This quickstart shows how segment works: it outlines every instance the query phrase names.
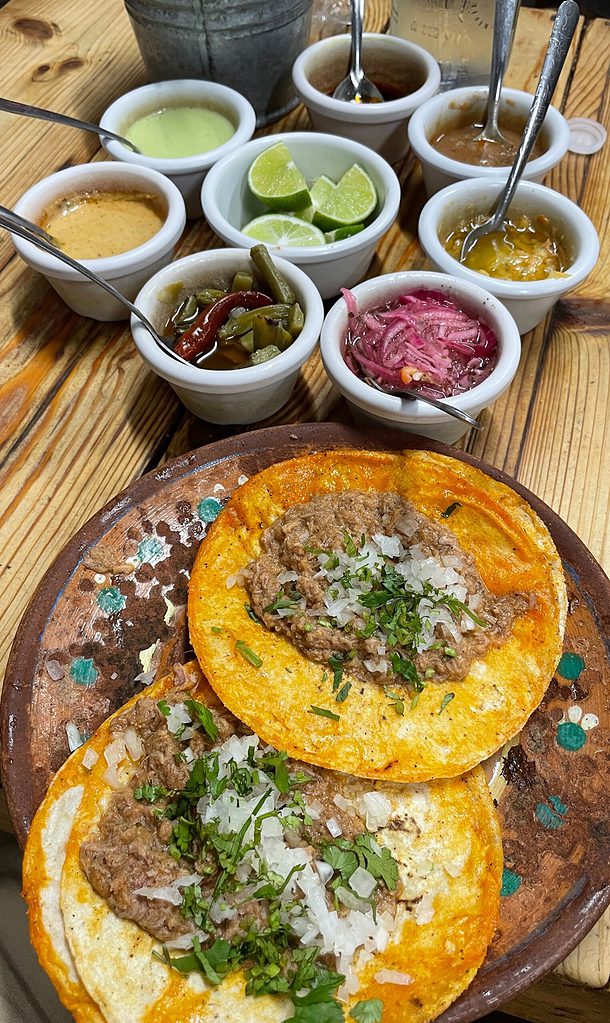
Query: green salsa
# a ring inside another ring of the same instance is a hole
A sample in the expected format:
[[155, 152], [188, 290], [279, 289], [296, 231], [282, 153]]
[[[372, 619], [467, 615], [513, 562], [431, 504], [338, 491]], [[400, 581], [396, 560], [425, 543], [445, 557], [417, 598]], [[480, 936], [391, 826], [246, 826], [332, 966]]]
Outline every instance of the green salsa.
[[143, 116], [134, 121], [125, 132], [125, 137], [137, 147], [143, 155], [161, 158], [180, 158], [198, 155], [223, 145], [235, 133], [235, 127], [227, 117], [217, 111], [201, 106], [186, 105], [166, 107]]

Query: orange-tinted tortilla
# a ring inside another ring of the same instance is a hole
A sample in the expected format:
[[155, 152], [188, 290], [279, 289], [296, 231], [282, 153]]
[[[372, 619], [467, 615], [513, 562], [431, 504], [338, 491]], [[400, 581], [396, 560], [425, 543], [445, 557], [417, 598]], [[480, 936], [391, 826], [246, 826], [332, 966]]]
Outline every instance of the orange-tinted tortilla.
[[[346, 450], [312, 454], [269, 467], [240, 487], [220, 514], [201, 545], [191, 577], [188, 612], [191, 641], [204, 672], [224, 705], [269, 743], [304, 761], [366, 777], [408, 782], [456, 776], [478, 764], [518, 732], [542, 698], [561, 654], [567, 602], [561, 560], [545, 526], [521, 497], [480, 470], [455, 459], [422, 450], [396, 454]], [[260, 552], [260, 534], [291, 506], [319, 494], [346, 490], [396, 492], [412, 502], [418, 510], [437, 521], [450, 504], [460, 503], [446, 523], [473, 558], [484, 582], [495, 595], [519, 590], [535, 595], [534, 606], [518, 619], [506, 641], [474, 662], [465, 680], [428, 684], [411, 711], [409, 689], [391, 688], [405, 695], [405, 714], [399, 715], [381, 685], [355, 680], [346, 702], [337, 705], [332, 689], [332, 673], [297, 650], [289, 640], [252, 620], [245, 611], [248, 594], [241, 584], [226, 586]], [[240, 640], [263, 661], [257, 668], [235, 648]], [[339, 714], [339, 722], [310, 712], [313, 705]]]
[[[360, 970], [361, 988], [350, 1004], [366, 998], [381, 998], [384, 1003], [383, 1023], [429, 1023], [461, 994], [481, 965], [494, 932], [498, 913], [502, 865], [501, 836], [491, 796], [481, 768], [461, 778], [415, 786], [374, 783], [336, 775], [338, 789], [346, 795], [378, 788], [393, 804], [389, 827], [378, 830], [376, 840], [390, 848], [399, 865], [399, 894], [403, 899], [388, 947]], [[284, 996], [247, 997], [242, 973], [233, 974], [219, 986], [211, 989], [198, 975], [180, 976], [151, 956], [161, 945], [130, 921], [119, 920], [89, 884], [79, 866], [80, 843], [95, 828], [111, 792], [105, 777], [103, 753], [95, 767], [82, 778], [84, 793], [68, 840], [61, 889], [61, 906], [71, 953], [90, 1000], [75, 1001], [70, 1007], [78, 1023], [212, 1023], [221, 1019], [237, 1023], [280, 1023], [291, 1015], [292, 1005]], [[220, 705], [194, 664], [185, 666], [199, 700], [214, 709]], [[27, 891], [30, 904], [36, 904], [39, 874], [34, 870], [33, 855], [41, 849], [34, 843], [28, 855]], [[57, 985], [58, 977], [49, 966], [55, 953], [50, 942], [37, 940], [41, 962]], [[38, 814], [40, 821], [47, 819], [65, 782], [53, 784]], [[175, 682], [171, 675], [136, 697], [160, 699]], [[381, 969], [398, 971], [412, 979], [404, 986], [375, 980]], [[101, 752], [111, 737], [107, 720], [90, 742]], [[428, 900], [426, 916], [416, 920], [422, 898]], [[345, 1005], [346, 1021], [350, 1005]]]

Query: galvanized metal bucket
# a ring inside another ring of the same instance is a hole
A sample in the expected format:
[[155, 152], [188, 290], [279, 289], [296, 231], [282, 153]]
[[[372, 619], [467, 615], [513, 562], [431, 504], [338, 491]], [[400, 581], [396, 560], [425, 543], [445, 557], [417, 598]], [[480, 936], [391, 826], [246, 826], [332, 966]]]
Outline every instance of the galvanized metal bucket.
[[256, 111], [258, 128], [279, 118], [295, 106], [298, 101], [292, 87], [291, 70], [293, 62], [309, 41], [312, 0], [271, 0], [265, 3], [260, 0], [124, 0], [148, 74], [152, 81], [185, 78], [198, 78], [216, 81], [234, 88], [248, 98]]

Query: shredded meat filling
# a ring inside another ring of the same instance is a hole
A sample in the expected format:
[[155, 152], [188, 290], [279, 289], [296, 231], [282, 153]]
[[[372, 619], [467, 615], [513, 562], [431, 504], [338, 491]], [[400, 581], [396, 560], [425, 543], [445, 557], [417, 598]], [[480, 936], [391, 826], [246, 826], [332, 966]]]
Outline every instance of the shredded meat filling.
[[[331, 621], [333, 616], [319, 617], [330, 583], [320, 572], [319, 551], [345, 552], [345, 536], [369, 538], [376, 534], [399, 538], [404, 547], [418, 546], [425, 555], [443, 564], [450, 564], [460, 575], [469, 600], [475, 596], [476, 614], [485, 624], [462, 632], [458, 638], [439, 625], [437, 647], [414, 652], [395, 645], [393, 651], [412, 660], [419, 674], [431, 682], [465, 678], [474, 660], [483, 656], [489, 648], [500, 645], [510, 633], [516, 618], [527, 611], [533, 600], [529, 594], [517, 593], [494, 596], [483, 583], [472, 556], [461, 547], [451, 530], [418, 512], [412, 504], [394, 493], [348, 491], [317, 496], [307, 503], [294, 506], [263, 533], [261, 539], [262, 553], [243, 573], [253, 610], [268, 628], [286, 636], [309, 658], [326, 664], [333, 655], [341, 656], [349, 673], [367, 682], [400, 684], [406, 679], [397, 676], [389, 665], [386, 670], [373, 671], [365, 662], [380, 657], [379, 635], [362, 636], [365, 618], [341, 628]], [[295, 605], [295, 610], [282, 616], [270, 607], [284, 594], [303, 597], [306, 607]], [[288, 583], [280, 581], [287, 572], [297, 576]]]
[[[102, 815], [95, 833], [82, 844], [80, 852], [81, 867], [93, 887], [119, 917], [131, 920], [162, 942], [195, 932], [194, 920], [183, 917], [181, 907], [159, 899], [150, 899], [135, 893], [142, 887], [158, 888], [198, 872], [203, 897], [210, 897], [220, 871], [203, 849], [199, 848], [199, 859], [174, 859], [168, 850], [173, 825], [158, 812], [168, 803], [163, 797], [153, 805], [135, 798], [134, 791], [143, 786], [162, 786], [169, 790], [183, 789], [189, 777], [189, 767], [180, 756], [185, 745], [168, 730], [166, 719], [152, 698], [143, 697], [113, 722], [112, 731], [115, 737], [123, 734], [127, 728], [134, 728], [144, 745], [144, 753], [126, 789], [114, 793]], [[352, 839], [364, 830], [363, 819], [353, 810], [342, 810], [334, 804], [338, 777], [323, 770], [288, 759], [285, 763], [290, 773], [304, 770], [311, 780], [299, 787], [309, 804], [317, 806], [320, 816], [303, 834], [294, 836], [294, 842], [315, 852], [323, 841], [332, 840], [325, 821], [333, 817], [340, 827], [343, 838]], [[217, 935], [230, 939], [249, 921], [259, 928], [265, 927], [269, 903], [264, 899], [248, 899], [228, 893], [225, 902], [237, 910], [236, 915], [217, 926]], [[247, 730], [227, 711], [214, 711], [213, 717], [220, 733], [218, 743], [233, 735], [247, 734]], [[199, 729], [189, 740], [189, 745], [196, 757], [203, 755], [214, 744]], [[164, 697], [169, 707], [192, 696], [182, 685]], [[395, 907], [394, 895], [385, 891], [379, 895], [379, 910]]]

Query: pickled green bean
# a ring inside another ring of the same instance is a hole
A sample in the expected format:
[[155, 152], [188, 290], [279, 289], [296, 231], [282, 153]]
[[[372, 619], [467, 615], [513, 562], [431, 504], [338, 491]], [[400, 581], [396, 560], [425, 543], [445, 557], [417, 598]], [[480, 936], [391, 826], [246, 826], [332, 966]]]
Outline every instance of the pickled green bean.
[[296, 302], [296, 297], [289, 284], [277, 270], [266, 246], [259, 244], [250, 249], [250, 256], [261, 274], [264, 281], [276, 302], [291, 305]]
[[230, 317], [218, 330], [217, 335], [219, 343], [226, 345], [241, 334], [251, 329], [257, 317], [264, 316], [287, 323], [291, 306], [279, 304], [275, 305], [265, 306]]
[[253, 276], [245, 271], [237, 271], [234, 275], [230, 290], [232, 292], [253, 290]]

